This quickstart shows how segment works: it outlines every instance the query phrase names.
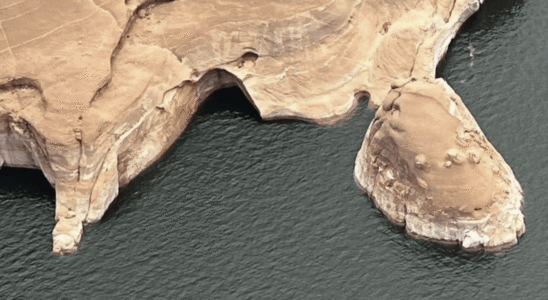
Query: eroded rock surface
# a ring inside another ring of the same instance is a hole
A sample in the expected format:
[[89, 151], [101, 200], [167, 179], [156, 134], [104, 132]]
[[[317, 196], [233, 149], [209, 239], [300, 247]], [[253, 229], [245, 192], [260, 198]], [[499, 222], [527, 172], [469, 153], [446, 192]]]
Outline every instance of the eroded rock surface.
[[[358, 156], [355, 175], [357, 181], [387, 216], [397, 223], [405, 223], [409, 232], [430, 238], [464, 242], [464, 246], [516, 244], [515, 238], [524, 232], [520, 187], [504, 160], [488, 142], [458, 96], [440, 79], [434, 80], [435, 67], [461, 24], [479, 8], [479, 0], [334, 0], [277, 1], [209, 0], [198, 1], [86, 0], [59, 1], [47, 0], [2, 0], [0, 6], [0, 165], [41, 169], [56, 191], [56, 225], [53, 231], [53, 250], [57, 255], [75, 252], [85, 224], [97, 222], [117, 195], [117, 191], [163, 154], [182, 132], [202, 101], [216, 89], [239, 85], [264, 119], [294, 118], [325, 124], [335, 122], [347, 116], [360, 98], [367, 98], [379, 116], [370, 129]], [[430, 118], [439, 125], [437, 130], [421, 122]], [[428, 130], [435, 143], [424, 137], [423, 130]], [[454, 226], [465, 229], [453, 232]]]
[[379, 209], [396, 224], [404, 225], [410, 234], [450, 243], [461, 242], [465, 248], [495, 250], [514, 245], [526, 229], [521, 211], [523, 199], [521, 187], [502, 157], [487, 140], [460, 99], [445, 82], [440, 80], [429, 83], [413, 81], [390, 91], [379, 109], [368, 131], [356, 161], [355, 176], [357, 182], [374, 200]]

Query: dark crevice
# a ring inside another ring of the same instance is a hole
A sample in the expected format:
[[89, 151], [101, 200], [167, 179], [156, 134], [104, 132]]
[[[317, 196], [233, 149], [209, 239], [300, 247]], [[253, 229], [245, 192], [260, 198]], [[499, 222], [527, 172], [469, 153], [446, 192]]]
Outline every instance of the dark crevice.
[[242, 59], [245, 61], [250, 61], [254, 62], [258, 59], [258, 55], [256, 53], [252, 52], [247, 52], [242, 55]]
[[83, 154], [83, 144], [81, 139], [77, 139], [77, 140], [79, 144], [79, 155], [77, 169], [77, 181], [81, 181], [81, 167], [82, 169], [81, 162]]
[[420, 43], [417, 48], [416, 51], [413, 61], [413, 64], [410, 71], [409, 76], [409, 77], [413, 77], [413, 73], [417, 58], [418, 54], [420, 50], [420, 47], [423, 45], [424, 41]]
[[55, 191], [46, 178], [41, 170], [37, 169], [6, 167], [5, 166], [0, 169], [0, 194], [6, 197], [14, 198], [19, 196], [17, 195], [23, 195], [31, 197], [41, 197], [45, 194], [48, 199], [52, 199], [53, 202], [55, 198]]
[[41, 94], [43, 91], [40, 84], [37, 80], [25, 77], [20, 77], [22, 78], [16, 78], [4, 84], [0, 84], [0, 92], [9, 91], [16, 89], [33, 89], [38, 90]]
[[245, 65], [245, 63], [249, 61], [250, 62], [255, 63], [256, 61], [259, 57], [256, 53], [252, 52], [245, 52], [240, 58], [237, 64], [238, 64], [238, 67], [241, 68]]
[[449, 13], [446, 19], [445, 20], [446, 24], [448, 22], [452, 15], [456, 2], [456, 0], [453, 0], [451, 6], [451, 7], [449, 11]]
[[247, 98], [243, 92], [239, 87], [230, 87], [215, 91], [208, 97], [203, 102], [195, 115], [200, 116], [209, 115], [213, 115], [228, 111], [240, 116], [255, 120], [258, 122], [262, 122], [261, 116], [251, 102]]
[[359, 91], [354, 94], [355, 101], [358, 102], [367, 102], [370, 100], [371, 96], [371, 94], [367, 91]]

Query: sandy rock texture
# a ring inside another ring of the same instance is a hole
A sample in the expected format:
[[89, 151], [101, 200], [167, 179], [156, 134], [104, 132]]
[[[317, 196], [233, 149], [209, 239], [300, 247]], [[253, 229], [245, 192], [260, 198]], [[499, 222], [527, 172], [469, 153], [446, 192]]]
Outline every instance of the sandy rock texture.
[[428, 238], [463, 243], [464, 247], [496, 247], [515, 244], [525, 229], [521, 212], [522, 192], [509, 167], [486, 139], [460, 99], [442, 79], [435, 79], [435, 68], [461, 24], [479, 8], [480, 0], [253, 0], [204, 0], [200, 1], [138, 0], [0, 0], [0, 165], [41, 169], [56, 191], [56, 223], [53, 233], [53, 253], [63, 255], [75, 252], [81, 240], [84, 225], [99, 221], [120, 190], [164, 153], [184, 130], [202, 101], [216, 89], [238, 85], [264, 119], [294, 118], [328, 125], [348, 116], [361, 98], [378, 114], [368, 131], [356, 162], [355, 177], [359, 186], [371, 196], [381, 211], [397, 224], [405, 224], [408, 232]]
[[355, 178], [359, 186], [373, 198], [376, 205], [394, 224], [405, 225], [406, 231], [412, 235], [447, 243], [462, 243], [463, 247], [472, 250], [497, 251], [516, 244], [519, 237], [526, 231], [522, 211], [523, 193], [511, 170], [502, 157], [487, 140], [462, 101], [443, 80], [432, 82], [411, 81], [400, 87], [395, 87], [390, 91], [379, 109], [367, 132], [356, 161]]

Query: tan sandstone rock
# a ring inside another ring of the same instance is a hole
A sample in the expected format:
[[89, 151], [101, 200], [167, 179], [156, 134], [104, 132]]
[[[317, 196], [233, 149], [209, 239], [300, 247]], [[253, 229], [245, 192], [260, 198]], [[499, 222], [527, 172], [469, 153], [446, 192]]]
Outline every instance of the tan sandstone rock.
[[[53, 231], [53, 252], [59, 254], [74, 253], [81, 238], [83, 225], [100, 220], [118, 191], [165, 152], [182, 132], [202, 101], [216, 89], [238, 85], [264, 119], [293, 118], [326, 124], [338, 121], [349, 114], [361, 98], [367, 98], [378, 116], [370, 128], [356, 162], [355, 179], [390, 219], [406, 226], [408, 232], [435, 239], [462, 242], [465, 247], [515, 244], [525, 229], [521, 212], [521, 190], [509, 167], [486, 139], [458, 96], [440, 79], [434, 79], [435, 68], [461, 24], [479, 8], [479, 0], [307, 0], [299, 1], [277, 0], [264, 1], [224, 0], [183, 1], [105, 0], [2, 0], [0, 6], [0, 165], [41, 169], [56, 191], [56, 225]], [[421, 122], [425, 119], [438, 122], [439, 130]], [[428, 130], [430, 137], [424, 138], [423, 130]]]
[[[396, 224], [405, 225], [409, 234], [449, 243], [460, 242], [466, 248], [496, 250], [516, 244], [518, 237], [524, 233], [525, 227], [521, 208], [523, 199], [521, 187], [502, 157], [487, 140], [460, 99], [444, 81], [439, 80], [431, 82], [412, 81], [390, 92], [367, 132], [365, 139], [356, 161], [355, 177], [358, 184], [371, 195], [379, 209]], [[399, 95], [395, 100], [389, 96], [395, 92]]]

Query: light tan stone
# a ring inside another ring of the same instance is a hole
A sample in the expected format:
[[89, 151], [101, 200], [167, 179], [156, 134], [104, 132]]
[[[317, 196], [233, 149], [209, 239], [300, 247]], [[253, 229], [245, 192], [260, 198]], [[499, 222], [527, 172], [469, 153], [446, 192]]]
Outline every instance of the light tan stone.
[[[367, 133], [356, 161], [355, 179], [360, 187], [370, 195], [379, 209], [390, 218], [405, 226], [409, 234], [447, 243], [460, 242], [464, 248], [494, 251], [514, 245], [525, 230], [523, 215], [521, 211], [523, 197], [521, 189], [511, 170], [502, 157], [486, 139], [477, 125], [470, 136], [467, 147], [458, 144], [458, 133], [465, 124], [475, 124], [473, 118], [460, 99], [443, 80], [410, 82], [398, 89], [399, 97], [394, 102], [389, 111], [379, 110]], [[387, 184], [383, 178], [364, 176], [369, 173], [376, 174], [387, 168], [397, 170], [394, 181], [413, 192], [403, 196], [392, 188], [396, 183]], [[387, 142], [393, 150], [390, 159], [378, 154], [378, 147], [384, 148]], [[393, 203], [401, 203], [407, 213], [402, 216], [401, 212], [393, 209]], [[430, 167], [425, 172], [424, 161], [429, 158]], [[467, 160], [465, 153], [474, 153]], [[456, 103], [456, 108], [452, 109], [452, 103]], [[489, 228], [498, 228], [494, 232]]]
[[[479, 8], [479, 0], [336, 0], [271, 1], [215, 0], [192, 1], [96, 0], [5, 0], [0, 2], [0, 165], [41, 169], [56, 191], [56, 226], [53, 232], [53, 251], [58, 254], [74, 253], [82, 235], [82, 225], [98, 221], [123, 187], [164, 153], [183, 131], [203, 100], [218, 88], [239, 86], [264, 119], [292, 118], [325, 124], [336, 122], [348, 116], [360, 99], [367, 99], [371, 108], [387, 122], [373, 122], [356, 161], [355, 179], [391, 220], [399, 224], [405, 223], [408, 232], [439, 239], [433, 232], [445, 231], [444, 239], [463, 241], [464, 246], [491, 245], [495, 240], [505, 244], [512, 230], [498, 230], [503, 226], [514, 226], [521, 234], [525, 229], [520, 207], [514, 199], [521, 199], [520, 189], [509, 168], [488, 142], [458, 96], [440, 79], [434, 79], [435, 68], [461, 24]], [[427, 124], [406, 122], [390, 116], [408, 112], [408, 101], [420, 103], [410, 114], [427, 114], [431, 106], [446, 113], [439, 120], [456, 138], [440, 137], [436, 152], [423, 143], [428, 140], [415, 133]], [[473, 231], [476, 225], [464, 226], [460, 218], [445, 218], [445, 223], [428, 219], [440, 207], [453, 206], [468, 213], [479, 205], [481, 212], [473, 211], [469, 224], [485, 219], [490, 203], [496, 202], [500, 211], [513, 210], [507, 218], [515, 221], [489, 223], [490, 233]], [[442, 168], [448, 143], [458, 151], [450, 168]], [[447, 174], [456, 176], [464, 184], [450, 186]], [[470, 193], [482, 201], [470, 203], [464, 200]], [[477, 173], [476, 186], [466, 178]], [[413, 207], [408, 205], [409, 198], [422, 204]], [[434, 86], [435, 96], [425, 92]], [[459, 231], [452, 223], [467, 229]], [[377, 181], [385, 185], [374, 188]]]

